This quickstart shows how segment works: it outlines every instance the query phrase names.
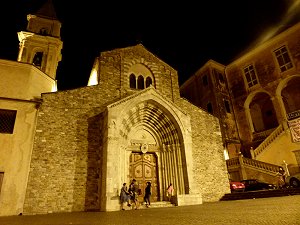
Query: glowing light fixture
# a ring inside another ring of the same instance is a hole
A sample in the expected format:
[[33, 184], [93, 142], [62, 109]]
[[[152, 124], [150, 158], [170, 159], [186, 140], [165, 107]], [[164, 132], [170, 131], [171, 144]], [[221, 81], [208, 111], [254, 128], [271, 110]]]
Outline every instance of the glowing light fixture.
[[224, 149], [224, 156], [225, 160], [228, 160], [229, 158], [228, 150], [225, 148]]
[[88, 84], [87, 86], [91, 86], [96, 85], [98, 84], [98, 80], [97, 71], [94, 69], [93, 69], [90, 75], [89, 79]]
[[56, 79], [52, 86], [51, 92], [57, 92], [57, 81]]

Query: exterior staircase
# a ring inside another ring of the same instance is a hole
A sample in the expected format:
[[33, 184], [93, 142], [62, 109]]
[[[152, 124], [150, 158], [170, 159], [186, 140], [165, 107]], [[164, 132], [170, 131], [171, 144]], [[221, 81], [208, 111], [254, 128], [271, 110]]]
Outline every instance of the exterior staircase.
[[290, 129], [288, 125], [288, 121], [282, 121], [280, 125], [276, 129], [268, 130], [260, 133], [254, 134], [258, 137], [259, 134], [265, 138], [256, 149], [251, 149], [251, 159], [244, 157], [240, 153], [237, 157], [226, 160], [227, 168], [229, 174], [229, 178], [233, 181], [238, 181], [246, 179], [257, 179], [269, 183], [276, 184], [276, 175], [279, 169], [279, 167], [283, 167], [287, 174], [288, 175], [292, 175], [296, 173], [300, 172], [299, 163], [300, 165], [300, 142], [293, 142]]
[[272, 164], [279, 165], [283, 167], [288, 174], [294, 174], [300, 172], [300, 167], [299, 169], [300, 161], [300, 142], [293, 138], [291, 129], [289, 123], [291, 121], [282, 121], [280, 125], [275, 129], [254, 149], [251, 148], [250, 152], [251, 154], [251, 158], [254, 159]]
[[277, 180], [276, 175], [279, 170], [279, 166], [277, 165], [272, 164], [252, 159], [247, 158], [240, 154], [238, 157], [226, 160], [227, 168], [229, 174], [229, 178], [233, 181], [240, 181], [246, 179], [257, 179], [268, 183], [275, 184], [276, 184]]
[[286, 123], [282, 123], [270, 134], [266, 137], [264, 141], [254, 150], [252, 149], [250, 150], [251, 156], [254, 159], [259, 155], [275, 140], [279, 137], [284, 134], [284, 131], [288, 129], [287, 125]]

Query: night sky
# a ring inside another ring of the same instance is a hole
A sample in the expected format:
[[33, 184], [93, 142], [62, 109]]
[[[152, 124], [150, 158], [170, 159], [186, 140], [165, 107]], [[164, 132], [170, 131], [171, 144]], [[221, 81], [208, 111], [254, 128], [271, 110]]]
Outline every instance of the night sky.
[[[212, 59], [225, 65], [229, 63], [244, 50], [250, 47], [255, 40], [270, 27], [290, 25], [290, 19], [285, 19], [292, 3], [296, 3], [300, 0], [236, 0], [178, 1], [168, 4], [163, 1], [107, 1], [87, 0], [81, 1], [53, 0], [58, 18], [62, 24], [61, 35], [63, 43], [62, 60], [59, 65], [57, 76], [59, 90], [70, 89], [86, 86], [95, 57], [99, 56], [100, 52], [134, 45], [141, 43], [150, 51], [178, 71], [180, 85], [207, 61]], [[26, 29], [27, 20], [26, 15], [30, 13], [34, 14], [45, 0], [10, 0], [6, 5], [1, 7], [0, 19], [1, 25], [0, 58], [4, 59], [17, 60], [18, 44], [17, 32]]]

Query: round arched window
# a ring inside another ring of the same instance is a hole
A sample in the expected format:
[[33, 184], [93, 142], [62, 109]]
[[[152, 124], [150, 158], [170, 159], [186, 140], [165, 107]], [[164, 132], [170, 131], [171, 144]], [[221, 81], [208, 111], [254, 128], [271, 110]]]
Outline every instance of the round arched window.
[[145, 85], [144, 87], [144, 77], [141, 75], [139, 75], [138, 78], [138, 89], [144, 89]]
[[130, 88], [136, 89], [136, 78], [134, 74], [131, 74], [129, 80], [130, 78]]
[[150, 86], [152, 84], [152, 80], [151, 77], [147, 77], [146, 80], [146, 88]]

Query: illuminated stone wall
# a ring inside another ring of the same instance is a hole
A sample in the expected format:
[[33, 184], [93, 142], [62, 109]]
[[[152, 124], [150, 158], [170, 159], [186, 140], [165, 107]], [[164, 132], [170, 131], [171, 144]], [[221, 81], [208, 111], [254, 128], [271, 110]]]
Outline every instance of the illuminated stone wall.
[[[115, 92], [119, 95], [116, 97], [124, 97], [138, 91], [137, 89], [131, 89], [129, 86], [129, 77], [132, 72], [132, 67], [137, 65], [141, 68], [140, 73], [135, 75], [143, 75], [147, 69], [154, 78], [153, 85], [160, 93], [171, 100], [173, 100], [179, 97], [179, 91], [177, 71], [159, 59], [145, 48], [143, 45], [140, 44], [133, 47], [118, 49], [101, 53], [100, 57], [98, 58], [99, 62], [99, 68], [94, 68], [98, 73], [98, 83], [111, 89], [115, 88]], [[98, 67], [98, 62], [94, 64]]]
[[184, 111], [188, 112], [191, 118], [191, 128], [193, 148], [192, 147], [193, 163], [194, 181], [197, 185], [197, 190], [191, 190], [201, 193], [204, 202], [217, 201], [224, 195], [224, 193], [230, 192], [229, 187], [227, 170], [224, 158], [222, 139], [221, 135], [219, 122], [218, 119], [186, 101], [178, 101], [178, 104]]
[[[120, 127], [116, 127], [111, 137], [111, 129], [117, 120], [122, 127], [123, 118], [111, 118], [112, 115], [108, 113], [107, 106], [116, 104], [120, 109], [114, 111], [114, 116], [118, 116], [118, 112], [123, 113], [119, 115], [132, 115], [123, 111], [128, 110], [125, 103], [129, 102], [133, 110], [138, 110], [137, 104], [147, 100], [155, 102], [155, 106], [171, 118], [176, 118], [176, 126], [183, 135], [184, 152], [187, 158], [187, 174], [189, 183], [186, 185], [191, 188], [190, 193], [195, 194], [199, 193], [203, 195], [203, 201], [217, 201], [229, 190], [226, 167], [223, 155], [222, 140], [217, 119], [184, 100], [179, 98], [179, 89], [177, 81], [177, 73], [142, 47], [138, 46], [107, 52], [100, 55], [99, 85], [91, 86], [49, 94], [43, 94], [43, 102], [39, 110], [28, 183], [24, 207], [24, 214], [45, 213], [71, 211], [99, 210], [106, 211], [119, 210], [118, 193], [119, 189], [126, 178], [120, 168], [126, 164], [118, 152], [125, 148], [118, 141], [122, 135], [115, 131], [119, 131]], [[155, 89], [151, 88], [147, 90], [133, 90], [129, 88], [128, 72], [136, 63], [151, 71], [155, 79]], [[124, 127], [124, 132], [129, 128]]]

